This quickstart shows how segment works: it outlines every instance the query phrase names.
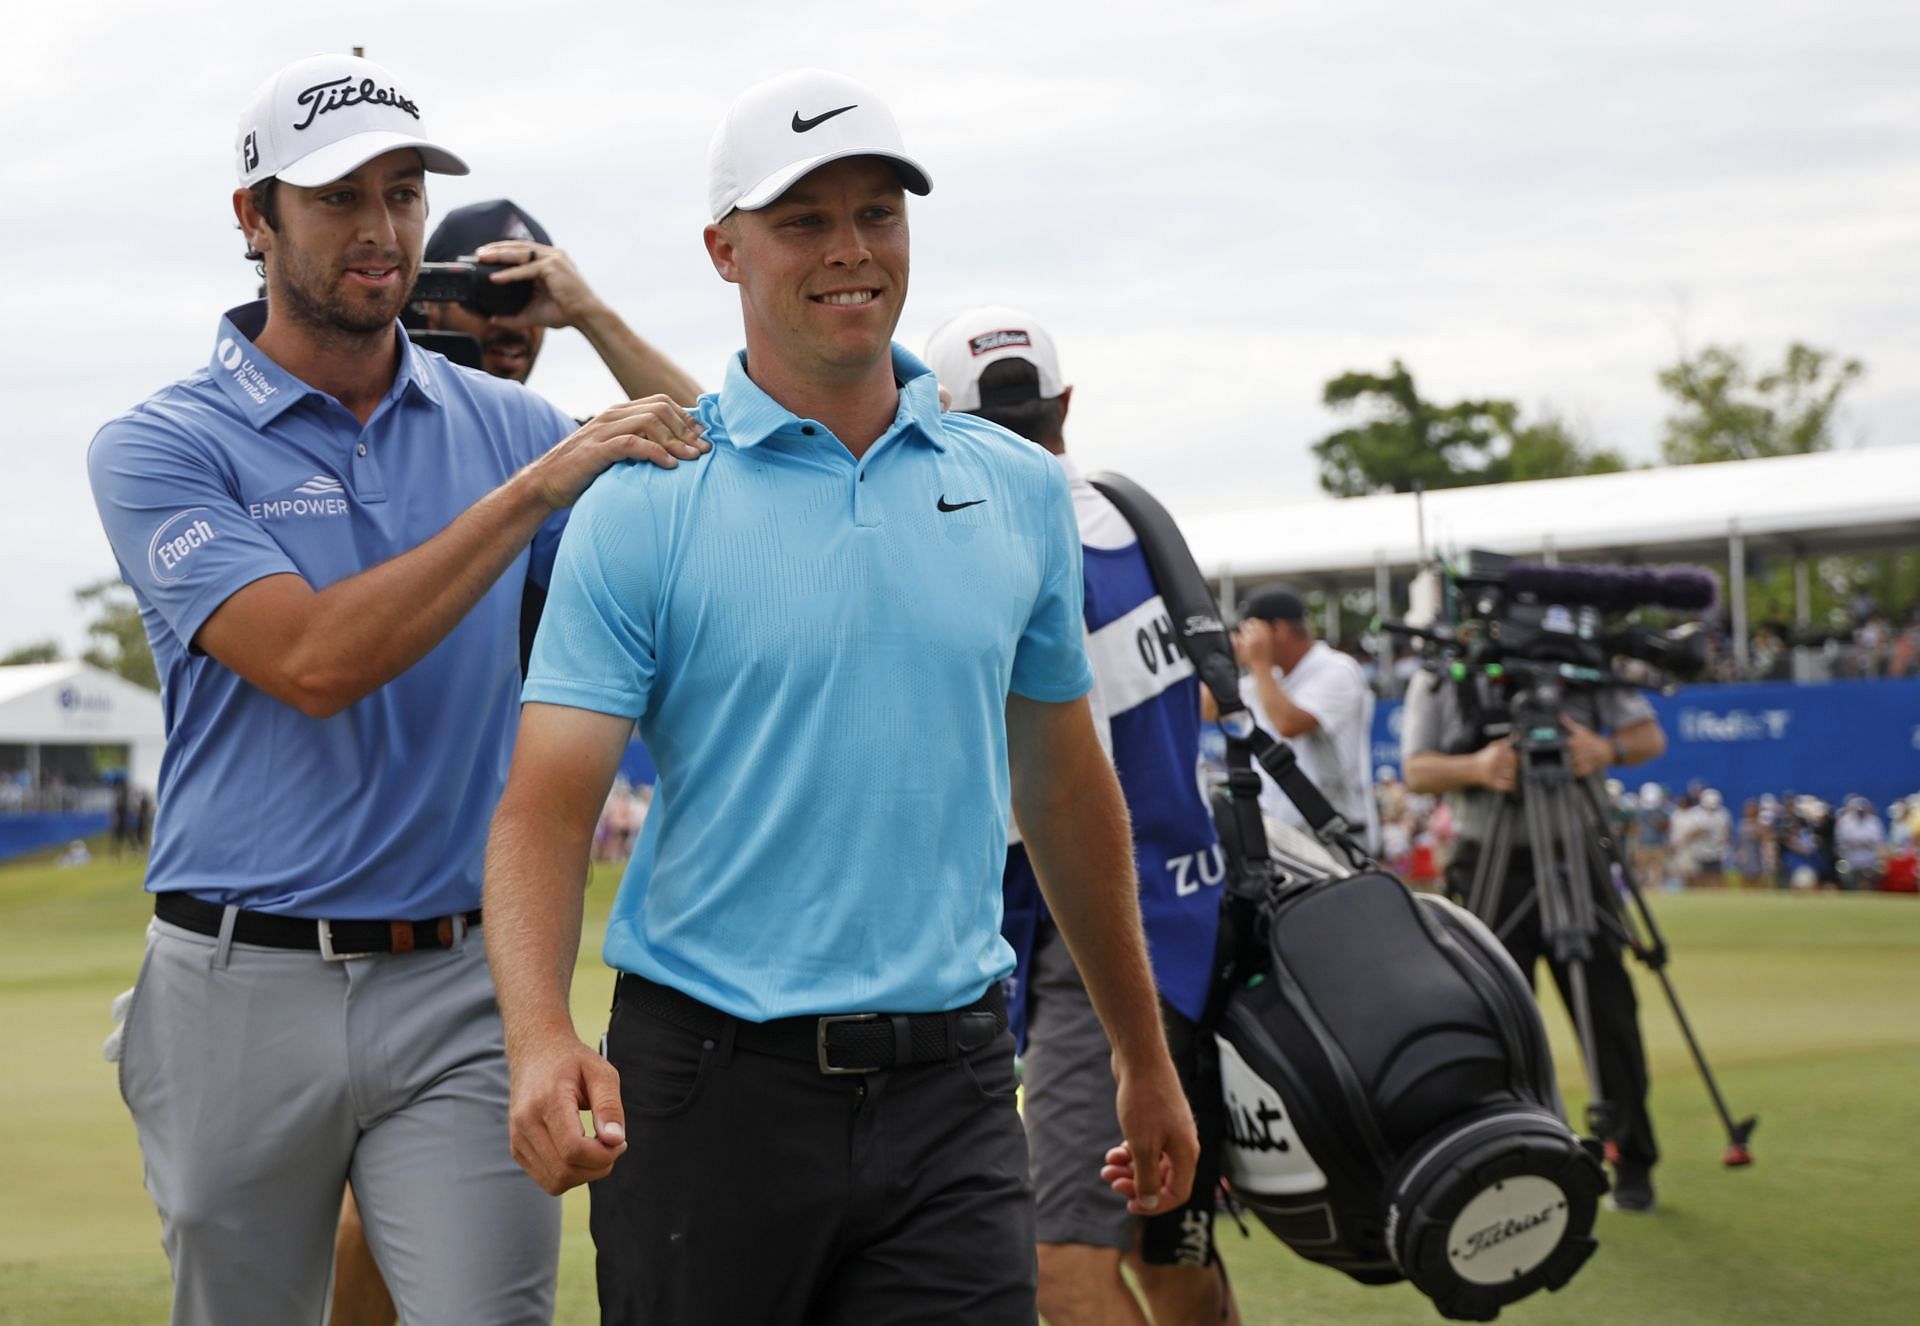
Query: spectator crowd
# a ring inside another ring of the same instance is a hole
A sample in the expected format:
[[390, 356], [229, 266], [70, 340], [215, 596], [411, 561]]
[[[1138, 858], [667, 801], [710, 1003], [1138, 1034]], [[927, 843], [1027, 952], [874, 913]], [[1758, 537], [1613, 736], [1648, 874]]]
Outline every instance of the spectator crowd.
[[[1611, 825], [1643, 889], [1675, 890], [1718, 887], [1915, 891], [1920, 882], [1915, 845], [1920, 836], [1920, 791], [1890, 804], [1884, 815], [1864, 797], [1850, 794], [1839, 806], [1794, 791], [1747, 800], [1736, 814], [1717, 790], [1696, 783], [1676, 793], [1658, 783], [1645, 783], [1636, 791], [1613, 779], [1606, 784]], [[1389, 767], [1381, 768], [1374, 786], [1380, 809], [1383, 861], [1416, 886], [1437, 887], [1455, 844], [1455, 829], [1445, 800], [1410, 792]]]

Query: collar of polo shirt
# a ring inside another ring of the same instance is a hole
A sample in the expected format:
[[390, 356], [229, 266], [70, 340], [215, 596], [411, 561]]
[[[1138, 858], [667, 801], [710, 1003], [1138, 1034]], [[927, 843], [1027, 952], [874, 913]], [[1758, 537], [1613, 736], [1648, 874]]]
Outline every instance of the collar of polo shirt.
[[[744, 350], [730, 358], [720, 399], [728, 439], [737, 447], [753, 447], [784, 431], [798, 431], [807, 423], [766, 393], [749, 377]], [[890, 347], [895, 380], [900, 383], [898, 411], [887, 437], [909, 426], [941, 452], [947, 449], [936, 380], [931, 368], [896, 342]]]

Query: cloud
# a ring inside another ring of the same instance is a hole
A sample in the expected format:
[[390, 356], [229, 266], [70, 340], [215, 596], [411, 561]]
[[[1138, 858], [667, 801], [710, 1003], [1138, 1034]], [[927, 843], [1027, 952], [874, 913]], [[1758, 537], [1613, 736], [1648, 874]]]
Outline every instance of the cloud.
[[[1920, 373], [1905, 296], [1920, 275], [1918, 12], [1898, 3], [1622, 5], [1576, 9], [1505, 4], [1063, 3], [984, 12], [927, 4], [736, 3], [702, 6], [448, 4], [239, 11], [194, 0], [159, 8], [122, 2], [30, 7], [14, 19], [19, 61], [0, 97], [8, 124], [56, 126], [0, 146], [0, 234], [12, 237], [13, 318], [0, 328], [12, 424], [0, 518], [33, 546], [0, 566], [7, 639], [79, 634], [69, 588], [111, 570], [83, 478], [83, 449], [100, 422], [205, 360], [218, 313], [251, 293], [228, 205], [234, 118], [258, 82], [287, 59], [360, 42], [406, 77], [479, 167], [472, 178], [432, 182], [436, 210], [504, 193], [535, 212], [642, 333], [712, 383], [739, 337], [737, 301], [712, 273], [698, 240], [710, 126], [739, 86], [800, 62], [848, 70], [884, 92], [936, 179], [936, 194], [915, 204], [914, 290], [901, 338], [914, 347], [946, 312], [987, 299], [1025, 306], [1052, 324], [1076, 389], [1070, 439], [1085, 463], [1124, 469], [1185, 511], [1303, 498], [1315, 492], [1308, 446], [1335, 425], [1317, 402], [1326, 377], [1402, 357], [1434, 396], [1498, 395], [1567, 414], [1598, 442], [1650, 459], [1665, 406], [1653, 378], [1681, 342], [1734, 341], [1770, 357], [1796, 337], [1867, 360], [1846, 427], [1878, 443], [1911, 440]], [[533, 382], [581, 415], [611, 400], [614, 384], [576, 335], [554, 333]]]

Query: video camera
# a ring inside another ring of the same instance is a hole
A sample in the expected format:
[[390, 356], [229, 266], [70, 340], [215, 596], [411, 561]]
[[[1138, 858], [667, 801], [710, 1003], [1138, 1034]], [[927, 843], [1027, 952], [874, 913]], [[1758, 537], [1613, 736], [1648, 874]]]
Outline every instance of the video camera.
[[[1425, 641], [1435, 654], [1455, 664], [1456, 679], [1465, 671], [1499, 674], [1500, 669], [1544, 670], [1574, 684], [1661, 685], [1697, 677], [1707, 663], [1707, 639], [1698, 621], [1667, 630], [1625, 619], [1641, 607], [1700, 614], [1716, 604], [1719, 590], [1713, 574], [1699, 567], [1635, 568], [1600, 564], [1555, 565], [1521, 562], [1500, 554], [1474, 550], [1459, 571], [1445, 572], [1449, 624], [1435, 629], [1385, 622], [1386, 630]], [[1617, 666], [1620, 659], [1635, 659], [1654, 672], [1628, 676]]]
[[456, 303], [485, 316], [505, 316], [519, 313], [528, 305], [534, 294], [536, 281], [493, 282], [490, 275], [503, 269], [499, 264], [482, 264], [470, 256], [451, 262], [422, 262], [408, 304]]

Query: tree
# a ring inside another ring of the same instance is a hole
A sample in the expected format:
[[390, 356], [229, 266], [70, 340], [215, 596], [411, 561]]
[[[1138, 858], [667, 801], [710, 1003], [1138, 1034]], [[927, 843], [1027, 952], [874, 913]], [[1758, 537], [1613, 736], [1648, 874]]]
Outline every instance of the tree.
[[76, 600], [84, 606], [92, 606], [95, 616], [87, 625], [88, 636], [95, 641], [83, 654], [84, 661], [152, 690], [159, 690], [157, 673], [139, 611], [130, 591], [118, 578], [109, 578], [75, 590]]
[[1566, 422], [1555, 415], [1518, 429], [1509, 434], [1507, 454], [1489, 466], [1488, 481], [1525, 481], [1624, 471], [1629, 467], [1624, 457], [1611, 449], [1590, 447], [1583, 443]]
[[1710, 345], [1660, 372], [1657, 381], [1675, 398], [1678, 409], [1667, 417], [1661, 455], [1672, 465], [1780, 456], [1826, 450], [1832, 445], [1832, 423], [1844, 391], [1866, 373], [1862, 362], [1793, 342], [1778, 368], [1755, 372], [1740, 348]]
[[55, 640], [49, 639], [18, 647], [0, 657], [0, 666], [59, 662], [62, 657], [61, 645]]
[[1350, 371], [1325, 383], [1323, 404], [1342, 413], [1365, 401], [1372, 415], [1366, 422], [1334, 432], [1314, 445], [1323, 489], [1336, 496], [1356, 496], [1385, 491], [1407, 492], [1418, 483], [1431, 490], [1519, 479], [1541, 479], [1625, 469], [1625, 462], [1614, 452], [1587, 448], [1564, 421], [1553, 416], [1525, 425], [1514, 402], [1500, 399], [1467, 400], [1443, 406], [1422, 399], [1406, 366], [1396, 359], [1386, 375]]

